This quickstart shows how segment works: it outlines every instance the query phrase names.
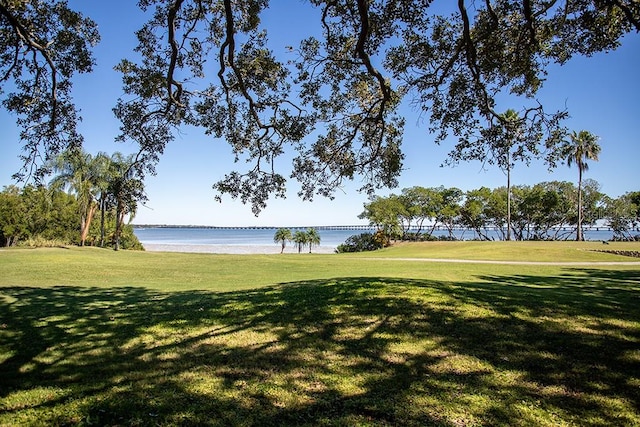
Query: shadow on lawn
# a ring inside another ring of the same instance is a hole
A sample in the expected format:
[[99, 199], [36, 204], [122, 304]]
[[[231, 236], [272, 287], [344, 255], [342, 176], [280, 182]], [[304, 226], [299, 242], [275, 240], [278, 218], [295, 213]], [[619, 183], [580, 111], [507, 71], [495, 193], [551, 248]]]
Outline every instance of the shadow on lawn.
[[36, 288], [18, 287], [0, 289], [0, 358], [1, 391], [0, 424], [35, 410], [39, 421], [48, 424], [141, 425], [175, 424], [186, 425], [346, 425], [359, 424], [396, 425], [536, 424], [543, 420], [549, 422], [618, 425], [638, 423], [640, 419], [640, 272], [573, 269], [558, 277], [512, 276], [479, 277], [473, 284], [390, 278], [342, 278], [289, 283], [251, 291], [218, 293], [200, 291], [165, 293], [134, 287], [108, 289], [75, 287]]

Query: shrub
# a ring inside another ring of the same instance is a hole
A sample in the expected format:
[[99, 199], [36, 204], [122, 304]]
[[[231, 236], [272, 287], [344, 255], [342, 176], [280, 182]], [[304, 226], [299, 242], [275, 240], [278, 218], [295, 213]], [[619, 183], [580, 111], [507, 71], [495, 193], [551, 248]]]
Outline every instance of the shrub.
[[45, 237], [41, 235], [37, 235], [28, 238], [20, 242], [19, 246], [34, 248], [51, 247], [59, 247], [61, 248], [66, 247], [72, 243], [61, 239], [50, 239]]
[[371, 251], [383, 248], [386, 245], [388, 245], [388, 237], [379, 231], [374, 234], [370, 233], [364, 233], [357, 235], [353, 235], [346, 239], [345, 243], [339, 245], [336, 250], [339, 253], [354, 252]]
[[388, 247], [391, 243], [390, 236], [383, 231], [381, 230], [377, 230], [373, 235], [373, 239], [376, 244], [380, 245], [380, 248], [384, 247]]
[[[444, 235], [442, 235], [437, 238], [432, 240], [445, 241], [457, 241], [458, 239], [454, 236]], [[429, 240], [431, 240], [430, 238]]]
[[133, 230], [133, 226], [127, 223], [122, 229], [120, 241], [120, 245], [121, 249], [134, 250], [144, 250], [143, 246], [139, 241]]
[[404, 240], [421, 242], [430, 241], [435, 241], [439, 239], [439, 238], [428, 233], [427, 233], [406, 232], [403, 238]]

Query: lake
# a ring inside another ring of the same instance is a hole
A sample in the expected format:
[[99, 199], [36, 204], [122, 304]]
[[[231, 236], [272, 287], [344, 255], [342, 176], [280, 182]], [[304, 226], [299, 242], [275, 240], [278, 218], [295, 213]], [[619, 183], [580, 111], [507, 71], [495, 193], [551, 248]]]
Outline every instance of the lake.
[[[142, 244], [147, 243], [169, 245], [176, 244], [199, 245], [268, 245], [276, 247], [273, 238], [277, 228], [223, 228], [171, 227], [151, 227], [147, 228], [135, 228], [134, 232]], [[328, 246], [335, 247], [342, 243], [351, 235], [365, 232], [365, 230], [339, 230], [317, 229], [321, 239], [321, 246]], [[299, 228], [291, 228], [293, 233]], [[305, 227], [298, 230], [306, 230]]]
[[[200, 227], [150, 227], [136, 227], [134, 231], [139, 240], [147, 250], [224, 253], [277, 253], [280, 249], [279, 245], [272, 241], [277, 228], [222, 228]], [[350, 236], [366, 232], [373, 232], [375, 229], [337, 229], [316, 227], [321, 239], [321, 246], [313, 248], [313, 252], [330, 253]], [[609, 240], [612, 236], [612, 232], [604, 227], [596, 229], [585, 229], [585, 240]], [[474, 239], [474, 232], [467, 230], [455, 230], [456, 238], [465, 239]], [[296, 252], [292, 243], [288, 243], [286, 252]], [[449, 235], [445, 230], [439, 230], [434, 235]], [[307, 229], [291, 227], [293, 232]]]

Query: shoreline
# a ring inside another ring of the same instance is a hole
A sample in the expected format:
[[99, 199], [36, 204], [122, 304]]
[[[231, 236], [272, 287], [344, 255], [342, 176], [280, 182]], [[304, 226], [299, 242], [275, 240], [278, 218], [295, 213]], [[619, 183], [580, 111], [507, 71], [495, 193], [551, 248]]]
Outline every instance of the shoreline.
[[[145, 250], [149, 252], [171, 252], [194, 253], [221, 254], [280, 254], [280, 246], [276, 245], [239, 245], [217, 244], [171, 244], [147, 243], [141, 242]], [[322, 254], [328, 254], [335, 253], [335, 247], [326, 245], [314, 246], [311, 253]], [[293, 246], [287, 246], [284, 251], [284, 254], [298, 254], [297, 248]], [[304, 248], [302, 253], [308, 253], [308, 247]]]

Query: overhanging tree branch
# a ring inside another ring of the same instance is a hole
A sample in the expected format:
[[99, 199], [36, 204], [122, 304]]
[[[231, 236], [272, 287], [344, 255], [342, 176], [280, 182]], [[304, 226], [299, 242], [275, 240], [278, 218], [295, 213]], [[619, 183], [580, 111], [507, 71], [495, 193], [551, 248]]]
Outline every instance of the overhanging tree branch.
[[[309, 7], [317, 8], [321, 38], [307, 38], [300, 44], [298, 61], [281, 61], [273, 51], [260, 20], [268, 0], [142, 0], [141, 8], [155, 7], [155, 13], [137, 34], [139, 62], [123, 61], [119, 66], [128, 100], [119, 102], [115, 110], [122, 121], [122, 139], [139, 143], [138, 163], [150, 172], [181, 125], [198, 126], [213, 137], [228, 140], [237, 159], [251, 163], [246, 172], [231, 173], [217, 189], [261, 207], [272, 193], [283, 194], [285, 180], [276, 171], [276, 160], [288, 147], [296, 152], [292, 175], [302, 183], [304, 198], [316, 194], [329, 195], [347, 179], [363, 176], [366, 191], [373, 185], [394, 185], [401, 169], [402, 120], [394, 114], [405, 93], [415, 94], [416, 104], [429, 114], [430, 130], [437, 132], [436, 143], [452, 136], [467, 140], [501, 123], [495, 109], [502, 94], [520, 103], [519, 112], [532, 104], [550, 62], [563, 63], [575, 54], [587, 55], [616, 48], [626, 33], [640, 30], [640, 4], [634, 0], [489, 0], [456, 2], [451, 13], [441, 15], [429, 0], [308, 0]], [[95, 25], [67, 8], [66, 2], [51, 0], [12, 1], [0, 0], [0, 27], [8, 40], [1, 40], [0, 77], [18, 89], [2, 100], [8, 111], [16, 113], [27, 157], [35, 160], [41, 150], [45, 157], [70, 144], [79, 144], [82, 138], [75, 130], [76, 114], [70, 91], [72, 73], [88, 71], [93, 63], [87, 47], [96, 40]], [[537, 114], [525, 114], [526, 120], [546, 125], [541, 107]], [[211, 55], [218, 64], [211, 77], [205, 70]], [[304, 139], [313, 131], [318, 137], [312, 141]]]
[[[168, 28], [168, 38], [171, 49], [171, 53], [167, 76], [167, 89], [169, 104], [174, 103], [181, 108], [185, 106], [181, 103], [181, 99], [183, 88], [182, 84], [174, 79], [176, 64], [179, 53], [179, 46], [177, 42], [175, 33], [176, 27], [176, 16], [182, 5], [183, 0], [176, 0], [174, 4], [170, 7], [168, 14], [168, 20], [167, 24]], [[173, 87], [176, 87], [176, 94], [173, 93]]]
[[[51, 42], [46, 45], [37, 42], [29, 30], [27, 30], [17, 17], [0, 2], [0, 14], [5, 17], [13, 28], [15, 34], [26, 46], [27, 50], [33, 54], [32, 66], [36, 71], [39, 76], [41, 72], [41, 68], [38, 64], [37, 55], [41, 55], [47, 64], [51, 81], [50, 94], [51, 104], [51, 108], [49, 124], [50, 130], [53, 131], [55, 127], [58, 108], [57, 83], [57, 70], [55, 65], [48, 50]], [[17, 64], [17, 60], [19, 53], [19, 44], [16, 43], [14, 62], [10, 70], [5, 73], [4, 81]], [[39, 78], [36, 78], [36, 84]]]

